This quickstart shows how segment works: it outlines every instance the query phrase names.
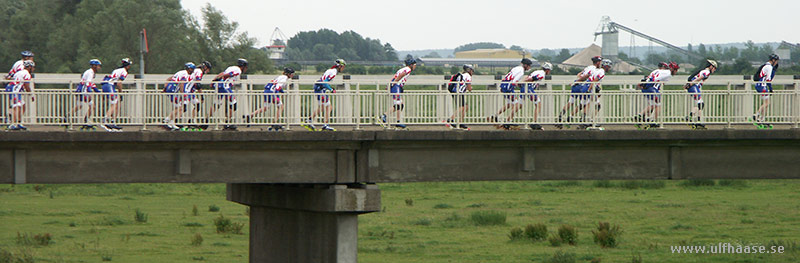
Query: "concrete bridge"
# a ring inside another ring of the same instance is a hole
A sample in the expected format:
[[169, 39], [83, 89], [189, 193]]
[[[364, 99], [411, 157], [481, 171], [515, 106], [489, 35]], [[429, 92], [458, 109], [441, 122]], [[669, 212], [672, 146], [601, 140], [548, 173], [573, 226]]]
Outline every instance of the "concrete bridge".
[[0, 183], [24, 184], [97, 183], [227, 183], [227, 200], [251, 206], [250, 227], [250, 262], [357, 262], [357, 215], [380, 210], [380, 191], [376, 183], [393, 182], [520, 180], [565, 180], [730, 178], [735, 179], [800, 179], [800, 130], [739, 130], [727, 129], [698, 131], [683, 130], [615, 131], [480, 131], [463, 132], [443, 131], [374, 131], [265, 133], [261, 132], [214, 132], [192, 133], [144, 132], [100, 133], [44, 132], [6, 133], [0, 135]]

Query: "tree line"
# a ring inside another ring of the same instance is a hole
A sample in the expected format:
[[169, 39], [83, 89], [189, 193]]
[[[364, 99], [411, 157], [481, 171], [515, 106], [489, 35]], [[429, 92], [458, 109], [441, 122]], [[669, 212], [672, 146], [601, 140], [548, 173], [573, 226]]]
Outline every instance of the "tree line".
[[104, 0], [1, 0], [0, 7], [0, 64], [9, 67], [20, 58], [20, 50], [31, 50], [36, 54], [37, 72], [68, 73], [78, 73], [87, 69], [89, 59], [99, 58], [104, 64], [103, 72], [109, 72], [120, 63], [120, 59], [128, 57], [135, 61], [130, 73], [139, 74], [140, 31], [144, 28], [147, 32], [149, 51], [145, 56], [145, 73], [170, 74], [180, 70], [185, 62], [199, 63], [206, 60], [213, 64], [216, 71], [234, 64], [239, 57], [250, 60], [250, 73], [269, 72], [273, 65], [264, 51], [254, 48], [256, 40], [244, 32], [238, 32], [238, 23], [228, 20], [221, 11], [208, 4], [202, 8], [201, 21], [182, 8], [179, 0], [148, 0], [126, 1]]
[[286, 57], [290, 60], [299, 61], [333, 61], [339, 57], [348, 61], [396, 61], [398, 58], [395, 49], [388, 43], [383, 44], [377, 39], [365, 38], [353, 31], [346, 31], [340, 34], [330, 29], [321, 29], [317, 31], [311, 31], [299, 32], [287, 41]]

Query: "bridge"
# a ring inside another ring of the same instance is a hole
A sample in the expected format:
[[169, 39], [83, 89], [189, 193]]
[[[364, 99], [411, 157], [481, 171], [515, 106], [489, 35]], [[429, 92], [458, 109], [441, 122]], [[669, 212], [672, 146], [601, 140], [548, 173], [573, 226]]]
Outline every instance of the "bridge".
[[358, 215], [381, 209], [379, 183], [398, 182], [521, 180], [543, 180], [722, 179], [800, 179], [800, 129], [765, 130], [718, 129], [701, 131], [680, 130], [530, 131], [398, 131], [285, 132], [278, 133], [217, 131], [193, 133], [139, 131], [115, 133], [49, 132], [0, 133], [0, 183], [24, 184], [101, 183], [227, 183], [227, 200], [250, 206], [250, 262], [356, 262]]
[[[283, 125], [290, 129], [299, 125], [317, 110], [320, 96], [309, 89], [315, 80], [304, 78], [292, 81], [287, 92], [276, 95], [286, 106], [281, 108], [266, 104], [262, 87], [272, 76], [250, 76], [236, 85], [233, 95], [239, 103], [229, 119], [226, 114], [228, 110], [221, 106], [227, 98], [208, 88], [202, 93], [176, 95], [161, 92], [166, 82], [153, 74], [142, 79], [126, 80], [122, 92], [115, 94], [121, 97], [117, 124], [144, 130], [164, 124], [164, 119], [175, 109], [172, 100], [178, 97], [187, 103], [176, 123], [180, 125], [204, 124], [216, 129], [225, 124], [266, 126], [271, 125]], [[559, 121], [559, 113], [574, 95], [570, 93], [571, 76], [554, 76], [552, 80], [542, 81], [536, 94], [518, 94], [522, 107], [508, 123], [517, 124], [562, 124], [633, 125], [633, 118], [649, 105], [649, 100], [635, 89], [639, 83], [637, 76], [610, 76], [601, 83], [603, 90], [585, 97], [590, 97], [586, 120], [577, 117]], [[23, 117], [23, 124], [73, 127], [101, 123], [110, 105], [107, 93], [89, 93], [93, 107], [92, 111], [80, 106], [75, 87], [79, 81], [66, 75], [52, 74], [40, 74], [32, 81], [38, 86], [33, 93], [22, 93], [28, 109]], [[349, 78], [343, 77], [332, 83], [337, 89], [337, 93], [324, 95], [332, 101], [331, 125], [352, 127], [357, 130], [367, 126], [377, 126], [377, 118], [393, 105], [392, 97], [387, 91], [388, 80], [369, 76], [353, 76]], [[753, 90], [754, 81], [737, 76], [715, 76], [707, 82], [702, 96], [706, 106], [702, 113], [702, 123], [729, 127], [751, 124], [752, 116], [763, 102], [762, 95]], [[399, 121], [409, 125], [440, 125], [457, 110], [456, 100], [446, 89], [448, 82], [440, 76], [416, 76], [406, 85], [407, 91], [402, 96], [405, 106]], [[462, 96], [467, 109], [465, 116], [456, 120], [462, 124], [491, 125], [487, 118], [495, 114], [505, 103], [505, 96], [496, 90], [499, 82], [488, 76], [479, 76], [473, 83], [475, 90]], [[789, 76], [778, 76], [773, 83], [775, 91], [771, 96], [765, 122], [797, 128], [800, 120], [800, 81]], [[664, 84], [659, 117], [653, 121], [661, 125], [688, 124], [687, 117], [695, 105], [691, 95], [683, 90], [685, 77], [677, 76]], [[4, 99], [0, 100], [0, 113], [6, 117], [9, 112], [8, 92], [0, 92]], [[268, 106], [265, 112], [253, 116], [250, 124], [244, 116], [263, 106]], [[1, 118], [0, 124], [8, 125], [11, 118]], [[389, 116], [392, 123], [399, 120]], [[538, 105], [534, 98], [542, 100]]]

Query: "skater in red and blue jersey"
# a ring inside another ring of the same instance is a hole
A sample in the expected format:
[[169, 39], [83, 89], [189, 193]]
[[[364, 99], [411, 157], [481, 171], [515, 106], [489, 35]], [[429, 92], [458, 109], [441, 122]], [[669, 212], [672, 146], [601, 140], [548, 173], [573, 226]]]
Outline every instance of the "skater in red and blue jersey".
[[539, 96], [535, 94], [538, 87], [540, 81], [544, 80], [547, 75], [549, 75], [552, 69], [552, 63], [547, 62], [542, 65], [541, 70], [537, 70], [532, 72], [524, 81], [527, 82], [532, 82], [527, 84], [527, 90], [524, 90], [526, 86], [520, 85], [520, 93], [528, 93], [531, 95], [521, 95], [522, 100], [528, 99], [534, 104], [534, 108], [533, 123], [528, 126], [534, 130], [543, 130], [543, 127], [539, 124], [537, 124], [538, 120], [538, 116], [541, 110], [540, 104], [541, 100]]
[[[215, 82], [217, 88], [217, 92], [223, 94], [229, 94], [233, 93], [233, 89], [235, 84], [240, 78], [242, 74], [246, 73], [249, 63], [245, 58], [239, 58], [236, 66], [230, 66], [216, 76], [213, 81]], [[209, 116], [213, 116], [215, 109], [222, 105], [226, 105], [225, 110], [226, 114], [224, 130], [235, 130], [238, 128], [234, 125], [229, 124], [234, 113], [237, 109], [237, 101], [235, 95], [219, 95], [215, 102], [215, 106], [211, 108]]]
[[95, 129], [94, 125], [89, 124], [90, 121], [89, 116], [91, 115], [93, 108], [93, 96], [89, 93], [96, 92], [101, 92], [94, 82], [95, 74], [101, 69], [102, 65], [101, 61], [97, 59], [93, 59], [89, 61], [90, 67], [82, 74], [81, 81], [77, 86], [76, 93], [78, 93], [77, 98], [77, 104], [71, 111], [68, 117], [65, 117], [65, 123], [67, 118], [73, 116], [76, 111], [86, 108], [86, 112], [82, 119], [84, 124], [80, 130]]
[[318, 105], [309, 118], [305, 120], [302, 126], [311, 131], [316, 131], [316, 128], [313, 123], [318, 115], [323, 115], [323, 127], [319, 130], [331, 131], [335, 131], [335, 129], [329, 126], [329, 122], [331, 111], [332, 111], [331, 96], [325, 94], [328, 92], [335, 93], [335, 89], [333, 89], [329, 83], [335, 78], [337, 74], [343, 72], [346, 65], [346, 61], [342, 59], [337, 59], [332, 67], [324, 72], [320, 79], [315, 83], [313, 88], [318, 102]]
[[185, 106], [184, 101], [188, 95], [185, 91], [187, 87], [191, 87], [192, 75], [193, 71], [196, 69], [196, 65], [191, 62], [184, 63], [184, 70], [178, 71], [174, 75], [167, 79], [169, 82], [163, 90], [163, 92], [173, 94], [168, 96], [173, 107], [172, 111], [164, 120], [166, 129], [177, 130], [180, 128], [175, 123], [181, 116]]
[[687, 119], [693, 129], [706, 129], [705, 125], [701, 123], [702, 112], [705, 104], [702, 98], [702, 87], [704, 83], [709, 77], [712, 74], [717, 70], [718, 64], [715, 60], [706, 60], [706, 66], [700, 68], [692, 74], [690, 74], [687, 80], [688, 82], [684, 87], [690, 95], [693, 101], [692, 108]]
[[[529, 70], [532, 66], [533, 62], [527, 58], [523, 58], [520, 65], [511, 69], [502, 79], [500, 85], [500, 92], [507, 95], [504, 95], [505, 105], [494, 115], [489, 117], [489, 122], [498, 122], [498, 116], [509, 110], [506, 118], [506, 122], [512, 122], [515, 112], [521, 108], [521, 102], [517, 96], [513, 95], [518, 85], [518, 82], [524, 77], [525, 71]], [[518, 125], [507, 123], [508, 124], [498, 125], [498, 128], [502, 127], [507, 129], [515, 127]]]
[[[661, 91], [663, 83], [669, 81], [674, 74], [676, 74], [678, 69], [680, 68], [678, 64], [674, 62], [660, 62], [659, 68], [650, 73], [644, 80], [646, 83], [641, 84], [642, 90], [647, 101], [648, 105], [634, 118], [636, 122], [656, 122], [660, 113], [661, 99]], [[648, 128], [657, 128], [660, 126], [655, 123], [648, 124]]]
[[189, 125], [188, 130], [202, 130], [201, 126], [197, 122], [197, 116], [201, 109], [201, 102], [203, 101], [203, 97], [198, 94], [202, 93], [202, 85], [200, 82], [207, 73], [209, 73], [212, 68], [212, 64], [208, 61], [204, 61], [197, 66], [197, 68], [191, 73], [191, 82], [185, 91], [185, 97], [184, 104], [190, 106], [185, 109], [191, 111], [191, 118], [190, 122], [194, 125]]
[[[8, 127], [9, 130], [27, 130], [27, 128], [22, 125], [22, 117], [26, 111], [25, 103], [22, 92], [32, 92], [31, 83], [31, 74], [35, 67], [35, 63], [30, 60], [23, 61], [23, 68], [15, 72], [12, 78], [14, 80], [9, 85], [11, 88], [9, 98], [10, 96], [11, 114], [11, 123]], [[32, 101], [36, 98], [31, 97]]]
[[[14, 63], [12, 67], [9, 71], [7, 75], [3, 76], [5, 80], [12, 80], [16, 72], [23, 70], [24, 66], [24, 61], [34, 61], [34, 54], [30, 51], [21, 51], [22, 59]], [[1, 82], [0, 86], [2, 86], [7, 93], [13, 88], [10, 82]], [[11, 107], [9, 107], [9, 112], [11, 111]]]
[[770, 103], [770, 93], [774, 92], [771, 83], [775, 76], [779, 63], [780, 57], [774, 53], [769, 56], [769, 61], [761, 66], [754, 76], [754, 81], [756, 81], [755, 90], [759, 93], [762, 103], [754, 115], [752, 119], [754, 123], [757, 127], [762, 129], [767, 128], [772, 128], [772, 124], [765, 123], [767, 113]]
[[278, 95], [278, 93], [283, 94], [287, 86], [287, 82], [294, 77], [295, 72], [294, 69], [288, 67], [283, 69], [283, 74], [275, 78], [264, 87], [264, 105], [260, 108], [248, 115], [244, 116], [247, 123], [250, 123], [251, 119], [256, 115], [266, 111], [271, 105], [275, 105], [275, 110], [274, 125], [269, 126], [268, 130], [273, 131], [279, 131], [284, 129], [283, 125], [278, 124], [281, 114], [285, 106], [282, 101], [282, 95]]
[[116, 69], [110, 74], [105, 76], [101, 85], [103, 93], [111, 93], [108, 95], [109, 107], [104, 118], [101, 127], [109, 131], [120, 131], [123, 129], [115, 124], [120, 107], [121, 97], [116, 94], [122, 90], [122, 86], [121, 82], [127, 78], [129, 70], [132, 64], [131, 58], [122, 58], [120, 67]]
[[[591, 58], [592, 64], [586, 67], [586, 68], [576, 75], [576, 79], [571, 87], [571, 94], [567, 103], [563, 107], [558, 116], [558, 122], [566, 121], [567, 123], [571, 122], [571, 116], [576, 115], [579, 110], [585, 110], [587, 104], [589, 104], [589, 97], [587, 93], [590, 93], [591, 83], [585, 83], [592, 75], [595, 70], [601, 67], [603, 60], [602, 56], [595, 56]], [[564, 124], [559, 123], [554, 126], [559, 129], [565, 128]], [[573, 108], [574, 102], [578, 102], [580, 106]], [[565, 125], [569, 129], [569, 124]], [[564, 115], [566, 115], [566, 119], [564, 119]]]
[[404, 108], [404, 103], [400, 94], [402, 94], [404, 90], [404, 86], [408, 78], [417, 66], [417, 60], [411, 58], [404, 61], [405, 66], [397, 71], [392, 78], [389, 91], [392, 99], [392, 104], [386, 112], [381, 115], [380, 120], [384, 125], [388, 125], [387, 119], [387, 115], [394, 113], [396, 113], [396, 123], [394, 127], [406, 130], [407, 126], [401, 123], [401, 112]]

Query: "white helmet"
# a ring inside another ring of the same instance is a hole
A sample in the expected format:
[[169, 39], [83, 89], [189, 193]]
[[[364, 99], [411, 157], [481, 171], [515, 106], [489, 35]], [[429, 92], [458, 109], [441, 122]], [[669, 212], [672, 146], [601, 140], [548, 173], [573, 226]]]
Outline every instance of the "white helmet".
[[551, 63], [547, 62], [546, 62], [542, 65], [542, 69], [545, 70], [552, 70], [553, 65]]
[[613, 62], [609, 59], [603, 59], [602, 62], [601, 66], [603, 67], [607, 66], [609, 67], [613, 65]]

